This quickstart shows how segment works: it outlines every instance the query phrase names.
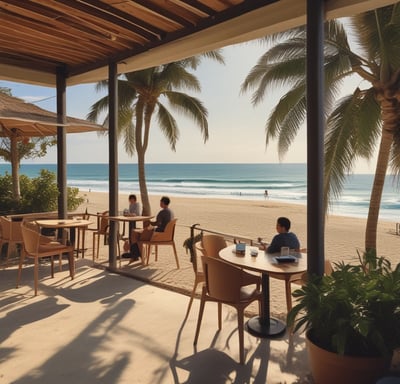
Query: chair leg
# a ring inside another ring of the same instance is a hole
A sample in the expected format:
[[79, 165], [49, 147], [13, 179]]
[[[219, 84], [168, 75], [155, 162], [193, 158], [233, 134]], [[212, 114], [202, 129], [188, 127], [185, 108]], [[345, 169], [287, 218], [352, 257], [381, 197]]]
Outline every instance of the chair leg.
[[21, 252], [21, 254], [19, 264], [17, 278], [16, 288], [20, 287], [19, 286], [20, 280], [21, 279], [22, 267], [23, 264], [25, 259], [25, 252]]
[[34, 260], [34, 295], [37, 296], [38, 286], [38, 269], [39, 265], [38, 261], [38, 257], [35, 257]]
[[71, 279], [74, 279], [75, 273], [75, 266], [74, 251], [72, 251], [68, 253], [68, 260], [70, 275]]
[[288, 312], [290, 311], [292, 307], [291, 290], [291, 284], [289, 278], [288, 278], [286, 279], [285, 280], [285, 291], [286, 295], [287, 311]]
[[201, 299], [200, 306], [197, 323], [195, 336], [193, 344], [196, 345], [197, 345], [198, 338], [203, 315], [205, 304], [205, 300], [204, 289], [205, 289], [203, 286], [203, 291]]
[[146, 255], [146, 265], [150, 264], [149, 263], [150, 256], [151, 252], [151, 246], [150, 244], [146, 244], [142, 250], [145, 249], [147, 250], [143, 253]]
[[177, 267], [177, 269], [180, 269], [180, 267], [177, 253], [175, 244], [173, 241], [172, 245], [174, 253], [176, 263]]
[[96, 253], [95, 242], [96, 235], [93, 231], [92, 246], [92, 254], [93, 264], [95, 261], [95, 251]]
[[220, 302], [218, 302], [218, 329], [221, 330], [222, 328], [222, 303]]
[[196, 290], [197, 287], [199, 282], [195, 278], [194, 286], [191, 295], [188, 305], [187, 311], [186, 313], [186, 317], [187, 317], [189, 313], [195, 296]]
[[157, 263], [158, 259], [158, 247], [159, 246], [155, 245], [155, 260]]
[[239, 344], [240, 364], [244, 364], [244, 316], [243, 309], [237, 309], [238, 324]]
[[51, 278], [54, 278], [54, 257], [52, 256], [50, 257], [51, 267]]

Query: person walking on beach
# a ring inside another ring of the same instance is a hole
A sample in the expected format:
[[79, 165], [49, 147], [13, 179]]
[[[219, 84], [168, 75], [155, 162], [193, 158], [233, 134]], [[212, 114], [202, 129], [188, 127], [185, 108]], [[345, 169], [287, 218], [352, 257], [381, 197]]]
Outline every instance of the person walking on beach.
[[169, 208], [170, 200], [168, 196], [163, 196], [160, 200], [160, 205], [161, 209], [157, 215], [155, 221], [150, 221], [148, 226], [142, 230], [133, 230], [131, 233], [131, 260], [129, 264], [133, 262], [138, 260], [142, 253], [141, 245], [141, 241], [146, 241], [151, 239], [153, 232], [164, 232], [166, 226], [174, 217], [173, 211]]
[[265, 199], [267, 199], [269, 195], [268, 194], [268, 190], [265, 190], [264, 195]]
[[274, 236], [270, 244], [264, 243], [259, 249], [265, 249], [269, 253], [273, 253], [280, 252], [282, 247], [288, 247], [297, 251], [300, 249], [300, 243], [296, 235], [292, 232], [290, 232], [291, 223], [289, 219], [285, 217], [280, 217], [277, 219], [276, 228], [278, 234]]

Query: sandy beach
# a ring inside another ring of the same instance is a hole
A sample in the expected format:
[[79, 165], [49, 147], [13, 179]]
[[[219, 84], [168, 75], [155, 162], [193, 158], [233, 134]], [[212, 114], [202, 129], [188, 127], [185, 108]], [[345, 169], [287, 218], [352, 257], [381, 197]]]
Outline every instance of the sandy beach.
[[[152, 257], [149, 265], [144, 267], [139, 262], [128, 267], [124, 261], [123, 270], [145, 280], [147, 279], [161, 286], [184, 293], [189, 294], [193, 286], [194, 276], [189, 256], [183, 247], [183, 241], [190, 236], [190, 226], [197, 223], [202, 228], [255, 239], [260, 236], [268, 243], [275, 234], [276, 217], [283, 216], [290, 218], [292, 225], [291, 229], [299, 238], [302, 247], [307, 247], [307, 206], [272, 201], [267, 199], [262, 201], [244, 200], [175, 197], [171, 196], [171, 208], [178, 219], [175, 237], [175, 241], [181, 266], [180, 270], [176, 269], [171, 247], [161, 247], [159, 253], [159, 259], [156, 263]], [[339, 216], [329, 216], [326, 223], [325, 240], [325, 257], [333, 262], [341, 260], [350, 262], [357, 260], [357, 248], [363, 249], [366, 220], [358, 218]], [[387, 257], [394, 263], [399, 263], [400, 236], [395, 235], [395, 222], [380, 221], [378, 229], [378, 254]], [[80, 206], [78, 212], [87, 209], [89, 213], [97, 213], [108, 209], [109, 203], [107, 193], [80, 191], [85, 198], [85, 203]], [[271, 279], [271, 312], [278, 316], [286, 314], [286, 306], [283, 281]], [[159, 207], [159, 200], [161, 196], [150, 196], [151, 205], [153, 214], [157, 214]], [[128, 206], [128, 195], [122, 193], [119, 197], [118, 207], [121, 211]], [[108, 247], [103, 247], [100, 254], [103, 259], [108, 258]], [[85, 243], [89, 248], [88, 257], [91, 257], [91, 236]]]

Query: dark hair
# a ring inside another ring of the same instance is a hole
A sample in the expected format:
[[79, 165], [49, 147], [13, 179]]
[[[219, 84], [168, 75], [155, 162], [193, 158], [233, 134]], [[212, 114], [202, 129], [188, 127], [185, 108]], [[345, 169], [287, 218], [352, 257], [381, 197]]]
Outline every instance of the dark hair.
[[164, 204], [168, 206], [170, 204], [170, 200], [169, 197], [165, 196], [163, 196], [160, 201], [164, 203]]
[[135, 194], [130, 194], [128, 200], [134, 199], [136, 202], [137, 198]]
[[277, 224], [278, 224], [282, 227], [283, 227], [288, 231], [290, 230], [291, 224], [290, 220], [288, 218], [284, 217], [279, 217], [277, 220]]

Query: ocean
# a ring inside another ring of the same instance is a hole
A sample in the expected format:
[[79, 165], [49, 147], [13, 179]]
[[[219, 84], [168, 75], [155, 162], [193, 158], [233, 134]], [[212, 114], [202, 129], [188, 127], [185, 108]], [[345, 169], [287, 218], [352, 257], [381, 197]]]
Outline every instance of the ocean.
[[[306, 170], [306, 164], [180, 164], [146, 164], [146, 175], [149, 194], [156, 195], [182, 196], [200, 198], [214, 198], [256, 200], [265, 201], [265, 189], [271, 201], [278, 201], [302, 204], [306, 204], [307, 193]], [[362, 174], [355, 174], [348, 177], [342, 194], [339, 200], [334, 203], [330, 212], [334, 214], [363, 218], [367, 218], [370, 193], [374, 175]], [[108, 164], [67, 164], [67, 184], [85, 191], [108, 192]], [[400, 197], [399, 190], [392, 177], [387, 175], [381, 206], [380, 219], [400, 222]], [[124, 193], [139, 193], [139, 188], [136, 164], [119, 164], [119, 192]], [[21, 164], [20, 173], [35, 178], [43, 168], [56, 173], [56, 164]], [[10, 171], [10, 164], [0, 164], [0, 175]]]

